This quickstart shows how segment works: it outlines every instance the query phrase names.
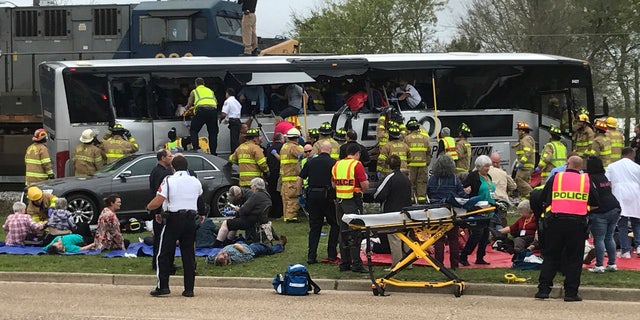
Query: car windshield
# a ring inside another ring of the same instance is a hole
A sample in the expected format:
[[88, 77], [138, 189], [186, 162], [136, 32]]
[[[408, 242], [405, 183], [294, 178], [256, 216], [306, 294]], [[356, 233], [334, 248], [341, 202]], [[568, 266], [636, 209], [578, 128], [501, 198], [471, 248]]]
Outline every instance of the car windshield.
[[95, 173], [94, 176], [97, 177], [103, 177], [111, 175], [136, 157], [138, 157], [135, 155], [129, 155], [131, 156], [124, 157], [110, 164], [106, 165]]

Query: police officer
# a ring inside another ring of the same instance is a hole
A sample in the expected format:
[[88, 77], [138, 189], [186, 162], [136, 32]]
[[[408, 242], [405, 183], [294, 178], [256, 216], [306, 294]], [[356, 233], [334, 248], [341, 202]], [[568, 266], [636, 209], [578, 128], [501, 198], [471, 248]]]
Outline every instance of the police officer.
[[210, 153], [216, 156], [217, 142], [217, 136], [219, 131], [217, 117], [217, 100], [212, 90], [205, 86], [204, 79], [202, 78], [196, 78], [195, 81], [196, 88], [191, 91], [188, 101], [188, 107], [191, 108], [194, 115], [191, 121], [190, 132], [192, 145], [194, 150], [200, 149], [199, 144], [198, 133], [205, 124], [207, 127]]
[[406, 126], [408, 133], [404, 140], [409, 147], [410, 152], [410, 156], [408, 160], [408, 166], [410, 183], [412, 192], [415, 196], [418, 203], [426, 202], [426, 190], [428, 179], [428, 172], [427, 168], [431, 160], [431, 149], [428, 134], [422, 132], [418, 121], [414, 117], [407, 122]]
[[101, 169], [104, 164], [103, 156], [104, 157], [103, 151], [96, 145], [97, 139], [95, 133], [90, 129], [85, 129], [79, 139], [81, 144], [76, 147], [73, 158], [74, 170], [75, 176], [92, 176], [96, 171]]
[[582, 113], [578, 115], [578, 119], [575, 126], [574, 125], [575, 141], [573, 151], [578, 153], [579, 156], [583, 157], [587, 156], [585, 153], [592, 145], [595, 134], [593, 130], [590, 125], [589, 115]]
[[239, 165], [240, 178], [239, 185], [242, 187], [249, 187], [252, 179], [258, 177], [262, 177], [263, 173], [268, 173], [269, 169], [266, 158], [260, 144], [261, 139], [258, 128], [254, 128], [247, 130], [245, 137], [246, 141], [243, 143], [230, 155], [228, 160]]
[[285, 222], [298, 222], [297, 213], [299, 208], [297, 187], [296, 186], [297, 177], [300, 171], [300, 166], [297, 159], [301, 159], [303, 152], [303, 148], [298, 143], [300, 133], [298, 129], [292, 128], [286, 133], [287, 141], [283, 146], [280, 153], [280, 173], [282, 184], [281, 190], [283, 205], [283, 218]]
[[25, 158], [24, 156], [26, 172], [25, 182], [27, 186], [39, 182], [55, 178], [47, 146], [46, 145], [48, 134], [46, 130], [42, 128], [35, 130], [32, 140], [34, 142], [26, 149]]
[[538, 291], [534, 297], [538, 299], [547, 299], [553, 285], [553, 279], [558, 271], [562, 271], [565, 277], [564, 283], [565, 301], [581, 301], [582, 299], [578, 296], [586, 236], [587, 236], [587, 215], [589, 206], [598, 206], [598, 196], [595, 188], [591, 188], [590, 180], [588, 174], [579, 172], [582, 168], [583, 161], [581, 157], [573, 156], [568, 159], [566, 172], [560, 172], [553, 176], [545, 185], [541, 195], [546, 211], [544, 215], [544, 233], [543, 252], [544, 258], [539, 277]]
[[527, 122], [521, 121], [517, 123], [517, 127], [519, 139], [519, 142], [511, 147], [516, 149], [516, 162], [515, 166], [516, 170], [516, 174], [514, 179], [517, 185], [517, 190], [520, 197], [524, 198], [528, 197], [532, 189], [530, 185], [531, 174], [533, 174], [535, 158], [535, 141], [529, 134], [531, 130]]
[[593, 140], [592, 144], [589, 149], [585, 151], [585, 156], [594, 156], [600, 158], [605, 168], [610, 164], [611, 148], [611, 142], [606, 135], [608, 128], [605, 121], [599, 120], [595, 120], [594, 126], [596, 134]]
[[450, 156], [454, 161], [454, 162], [458, 160], [458, 155], [455, 146], [455, 141], [450, 135], [450, 128], [446, 127], [443, 127], [440, 132], [439, 137], [440, 135], [440, 140], [438, 144], [438, 148], [437, 155], [438, 156], [443, 153]]
[[239, 101], [235, 97], [235, 90], [232, 88], [227, 88], [225, 95], [226, 95], [226, 100], [224, 101], [222, 110], [220, 116], [220, 121], [228, 117], [228, 126], [230, 134], [230, 147], [231, 153], [235, 151], [239, 144], [240, 131], [241, 127], [241, 123], [240, 118], [241, 114], [242, 106]]
[[455, 146], [458, 159], [454, 160], [456, 165], [456, 171], [459, 175], [464, 174], [468, 172], [470, 168], [471, 156], [471, 145], [467, 139], [471, 134], [471, 130], [466, 123], [462, 123], [459, 130], [458, 140], [456, 142]]
[[339, 154], [340, 144], [332, 138], [333, 130], [329, 122], [325, 122], [321, 124], [319, 130], [320, 138], [314, 143], [313, 150], [314, 154], [320, 154], [320, 146], [323, 141], [327, 141], [331, 143], [332, 149], [330, 155], [332, 159], [339, 160]]
[[337, 160], [330, 158], [331, 144], [327, 141], [323, 141], [320, 147], [321, 153], [308, 161], [299, 174], [297, 180], [297, 191], [300, 196], [303, 192], [303, 180], [307, 179], [308, 183], [306, 193], [307, 209], [309, 213], [309, 222], [310, 228], [309, 232], [307, 262], [309, 264], [317, 263], [317, 250], [323, 225], [325, 218], [330, 227], [327, 250], [328, 260], [337, 261], [337, 249], [339, 234], [339, 227], [336, 219], [334, 198], [335, 200], [335, 191], [332, 187], [331, 182], [331, 171]]
[[130, 135], [129, 131], [124, 128], [121, 124], [116, 124], [110, 129], [111, 135], [109, 138], [104, 140], [101, 146], [106, 156], [106, 164], [112, 163], [122, 158], [127, 155], [135, 153], [140, 149], [134, 137]]
[[392, 155], [397, 155], [401, 161], [401, 171], [406, 174], [408, 174], [407, 160], [410, 158], [410, 150], [406, 143], [402, 140], [400, 140], [401, 136], [401, 130], [395, 126], [390, 128], [389, 129], [389, 142], [380, 148], [380, 153], [377, 162], [377, 170], [380, 174], [381, 178], [383, 178], [391, 172], [387, 162], [388, 157]]
[[334, 136], [334, 140], [341, 146], [346, 142], [346, 135], [347, 131], [344, 129], [337, 129], [335, 132]]
[[[157, 266], [157, 284], [155, 289], [149, 293], [154, 296], [170, 295], [169, 278], [175, 254], [176, 241], [179, 241], [182, 258], [184, 277], [184, 286], [183, 297], [194, 297], [195, 267], [195, 252], [196, 216], [198, 209], [198, 198], [203, 192], [201, 183], [198, 179], [190, 175], [188, 171], [188, 161], [182, 156], [175, 156], [172, 161], [172, 165], [175, 171], [173, 175], [166, 177], [161, 184], [156, 195], [147, 205], [147, 210], [153, 210], [158, 208], [162, 205], [166, 215], [166, 221], [161, 232], [161, 242], [158, 249]], [[200, 215], [200, 223], [204, 221], [205, 215]]]
[[609, 139], [611, 143], [611, 150], [610, 163], [613, 163], [621, 158], [622, 149], [624, 148], [624, 140], [623, 136], [621, 132], [617, 130], [617, 122], [616, 118], [610, 116], [606, 118], [605, 122], [606, 122], [608, 129], [607, 134], [606, 134]]
[[369, 182], [363, 166], [359, 161], [360, 150], [357, 145], [352, 144], [347, 147], [347, 158], [340, 160], [332, 167], [332, 185], [336, 191], [337, 207], [337, 220], [341, 231], [340, 240], [340, 247], [341, 259], [339, 267], [340, 271], [350, 271], [362, 273], [367, 272], [363, 265], [360, 255], [360, 234], [348, 233], [349, 226], [341, 220], [344, 214], [363, 214], [363, 206], [362, 193], [367, 190], [369, 186]]
[[559, 128], [552, 124], [549, 129], [550, 136], [550, 140], [544, 147], [537, 167], [537, 171], [542, 171], [541, 174], [542, 181], [546, 181], [549, 176], [551, 171], [555, 168], [563, 166], [565, 162], [567, 153], [566, 146], [560, 141], [561, 137], [561, 132]]
[[[149, 185], [152, 196], [155, 196], [161, 184], [165, 177], [170, 175], [174, 172], [171, 167], [171, 162], [173, 157], [170, 150], [164, 149], [157, 152], [156, 156], [157, 158], [157, 165], [152, 170], [149, 177]], [[159, 244], [161, 239], [162, 226], [161, 208], [156, 208], [158, 209], [151, 210], [153, 231], [153, 248], [152, 269], [157, 270], [156, 264]]]

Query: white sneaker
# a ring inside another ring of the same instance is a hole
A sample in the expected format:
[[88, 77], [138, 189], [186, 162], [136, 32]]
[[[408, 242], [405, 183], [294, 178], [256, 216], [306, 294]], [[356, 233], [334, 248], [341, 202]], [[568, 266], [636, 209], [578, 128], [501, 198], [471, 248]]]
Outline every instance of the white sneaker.
[[541, 257], [533, 255], [531, 255], [526, 257], [522, 260], [525, 262], [530, 263], [542, 264], [543, 263], [543, 259]]
[[622, 253], [620, 256], [620, 258], [629, 259], [631, 258], [631, 256], [630, 252], [624, 252], [626, 253]]
[[640, 255], [640, 247], [639, 245], [636, 249], [636, 254]]
[[588, 271], [594, 273], [604, 273], [605, 271], [605, 267], [601, 266], [594, 266], [593, 268], [589, 268]]
[[605, 269], [605, 270], [610, 272], [614, 272], [618, 270], [617, 265], [613, 264], [615, 265], [607, 265]]

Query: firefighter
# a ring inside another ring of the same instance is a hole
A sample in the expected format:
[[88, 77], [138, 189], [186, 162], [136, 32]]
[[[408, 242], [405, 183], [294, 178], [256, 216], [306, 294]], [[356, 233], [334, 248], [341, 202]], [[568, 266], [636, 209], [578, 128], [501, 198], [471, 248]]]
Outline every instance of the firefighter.
[[239, 168], [239, 174], [240, 178], [239, 183], [240, 187], [244, 187], [249, 188], [252, 179], [262, 177], [263, 173], [266, 174], [269, 172], [269, 168], [267, 164], [267, 160], [261, 146], [260, 148], [261, 138], [258, 128], [247, 129], [245, 137], [246, 141], [239, 146], [229, 157], [229, 162], [238, 164]]
[[92, 176], [96, 171], [101, 169], [104, 164], [104, 160], [103, 159], [104, 155], [101, 149], [96, 145], [98, 141], [94, 131], [90, 129], [85, 129], [79, 139], [81, 144], [76, 147], [73, 159], [74, 169], [75, 176]]
[[431, 159], [431, 149], [428, 134], [424, 133], [420, 130], [420, 124], [414, 117], [407, 122], [406, 126], [408, 133], [404, 140], [409, 147], [410, 153], [408, 160], [409, 180], [410, 178], [412, 193], [415, 193], [415, 198], [418, 203], [422, 203], [426, 202], [426, 188], [428, 180], [428, 169]]
[[606, 118], [605, 122], [606, 122], [608, 129], [607, 134], [606, 134], [609, 139], [611, 143], [611, 150], [610, 163], [613, 163], [621, 158], [622, 149], [624, 148], [624, 140], [623, 136], [621, 132], [617, 130], [617, 122], [616, 118], [610, 116]]
[[471, 145], [467, 139], [471, 134], [471, 130], [466, 123], [462, 123], [459, 130], [458, 139], [455, 144], [455, 147], [458, 158], [455, 162], [456, 166], [456, 171], [458, 175], [464, 174], [468, 173], [470, 167], [471, 157]]
[[516, 170], [515, 181], [517, 185], [517, 192], [521, 198], [527, 198], [532, 189], [530, 185], [530, 180], [535, 164], [535, 141], [529, 134], [531, 130], [527, 122], [521, 121], [517, 123], [518, 136], [520, 140], [517, 144], [511, 147], [516, 149], [516, 162], [515, 166]]
[[42, 128], [35, 130], [32, 140], [34, 142], [27, 148], [24, 159], [25, 161], [26, 173], [25, 182], [27, 186], [35, 183], [49, 179], [53, 179], [55, 178], [48, 149], [46, 145], [48, 134], [46, 130]]
[[578, 117], [576, 124], [574, 133], [575, 137], [575, 141], [573, 151], [583, 158], [586, 156], [585, 153], [592, 145], [595, 134], [593, 130], [590, 125], [590, 121], [588, 115], [584, 113], [580, 113]]
[[447, 127], [443, 127], [439, 135], [440, 139], [438, 146], [437, 156], [443, 153], [450, 156], [454, 161], [458, 161], [458, 156], [455, 145], [455, 141], [450, 135], [450, 129]]
[[106, 164], [110, 164], [127, 155], [135, 153], [140, 149], [134, 137], [132, 137], [129, 131], [124, 128], [121, 124], [116, 124], [110, 129], [111, 135], [112, 136], [102, 142], [102, 148], [106, 155]]
[[608, 127], [605, 121], [601, 120], [595, 120], [594, 126], [596, 134], [590, 147], [586, 152], [585, 150], [585, 156], [594, 156], [600, 158], [605, 168], [610, 164], [611, 148], [611, 142], [606, 135]]
[[165, 143], [165, 147], [164, 145], [165, 150], [168, 150], [175, 153], [184, 151], [184, 148], [182, 142], [183, 139], [177, 137], [177, 132], [175, 127], [172, 127], [168, 133], [167, 136], [169, 140], [169, 142]]
[[39, 222], [44, 222], [48, 221], [48, 214], [50, 207], [51, 209], [55, 208], [55, 202], [58, 198], [51, 193], [44, 193], [39, 187], [32, 186], [27, 189], [27, 198], [29, 199], [29, 203], [26, 209], [26, 213], [30, 215], [34, 221]]
[[401, 161], [401, 171], [406, 174], [408, 174], [407, 161], [410, 157], [410, 150], [406, 143], [400, 139], [402, 135], [399, 127], [394, 126], [388, 129], [389, 140], [388, 143], [381, 147], [377, 162], [377, 170], [380, 174], [380, 178], [386, 177], [391, 171], [387, 163], [388, 156], [397, 155]]
[[339, 154], [340, 144], [332, 138], [333, 130], [329, 122], [325, 122], [320, 125], [319, 132], [320, 136], [318, 140], [314, 143], [313, 148], [313, 154], [320, 154], [320, 147], [322, 142], [326, 140], [331, 143], [332, 149], [330, 155], [332, 159], [339, 160]]
[[549, 127], [550, 138], [549, 142], [545, 145], [539, 162], [536, 171], [541, 171], [541, 178], [543, 182], [546, 181], [551, 171], [555, 168], [563, 166], [565, 164], [567, 152], [566, 147], [560, 140], [561, 138], [561, 130], [553, 124]]
[[402, 115], [398, 112], [391, 108], [385, 108], [381, 114], [377, 122], [376, 129], [376, 135], [378, 142], [379, 147], [383, 146], [387, 143], [389, 139], [388, 132], [389, 128], [394, 127], [399, 127], [401, 134], [405, 135], [406, 128], [403, 122]]
[[319, 138], [319, 129], [317, 128], [312, 128], [308, 130], [308, 136], [307, 143], [311, 144], [313, 146], [315, 143]]
[[300, 167], [298, 160], [303, 156], [303, 148], [298, 143], [300, 133], [298, 129], [292, 128], [286, 133], [287, 141], [283, 146], [280, 152], [280, 173], [282, 184], [281, 191], [283, 203], [283, 218], [286, 223], [294, 222], [298, 222], [297, 215], [299, 207], [296, 181], [300, 171]]

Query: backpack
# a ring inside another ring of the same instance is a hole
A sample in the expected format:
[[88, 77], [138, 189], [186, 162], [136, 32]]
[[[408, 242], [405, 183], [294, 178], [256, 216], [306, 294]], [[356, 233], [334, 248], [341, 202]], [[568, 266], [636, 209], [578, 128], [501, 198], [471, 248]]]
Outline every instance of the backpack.
[[275, 275], [272, 284], [277, 293], [284, 295], [308, 295], [308, 292], [313, 289], [314, 294], [318, 294], [321, 289], [311, 278], [305, 265], [299, 264], [292, 264], [287, 267], [287, 270], [284, 275], [280, 274]]

